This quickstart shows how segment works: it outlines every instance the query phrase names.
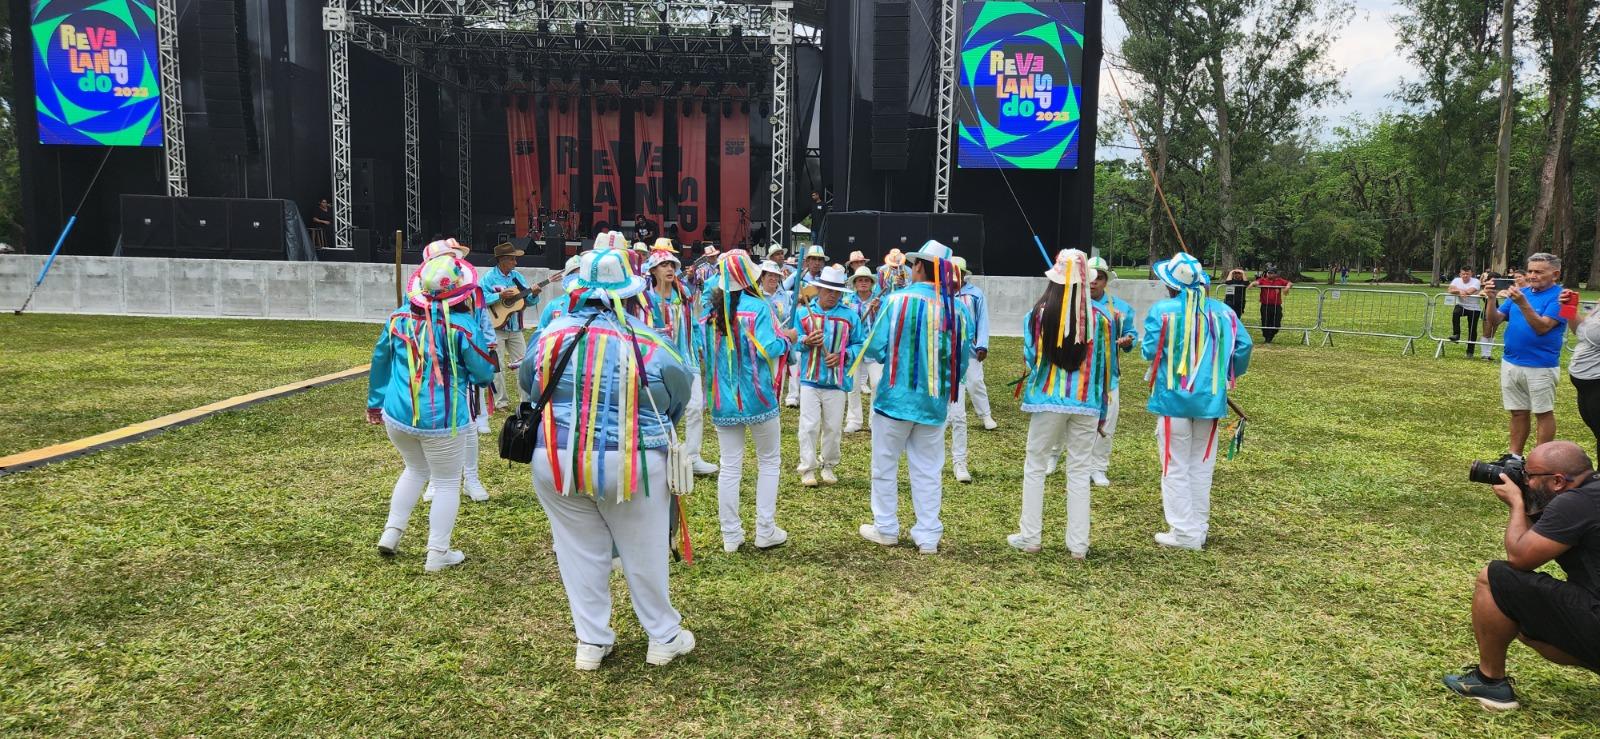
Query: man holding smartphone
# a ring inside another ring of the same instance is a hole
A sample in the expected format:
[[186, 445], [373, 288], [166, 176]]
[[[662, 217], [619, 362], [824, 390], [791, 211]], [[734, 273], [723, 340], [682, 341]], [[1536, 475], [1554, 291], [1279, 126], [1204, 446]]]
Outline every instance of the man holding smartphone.
[[1555, 434], [1554, 402], [1565, 323], [1562, 313], [1561, 297], [1564, 291], [1558, 283], [1561, 272], [1561, 259], [1549, 253], [1536, 253], [1528, 257], [1525, 286], [1513, 286], [1497, 292], [1498, 310], [1488, 312], [1486, 326], [1491, 328], [1506, 323], [1501, 378], [1503, 406], [1510, 414], [1508, 459], [1521, 459], [1530, 433], [1530, 413], [1537, 425], [1535, 446], [1550, 441]]

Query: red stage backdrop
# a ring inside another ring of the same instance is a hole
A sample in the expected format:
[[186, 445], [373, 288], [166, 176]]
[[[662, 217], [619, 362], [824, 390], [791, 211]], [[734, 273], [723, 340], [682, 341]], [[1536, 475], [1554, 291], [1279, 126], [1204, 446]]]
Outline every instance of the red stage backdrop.
[[663, 113], [658, 106], [654, 115], [646, 115], [642, 108], [635, 110], [635, 138], [636, 146], [635, 169], [632, 179], [635, 195], [634, 200], [637, 210], [644, 213], [659, 226], [662, 222], [665, 210], [663, 136]]
[[541, 197], [539, 184], [540, 178], [539, 155], [536, 134], [536, 111], [532, 105], [523, 104], [521, 109], [516, 105], [508, 105], [506, 109], [511, 175], [515, 213], [515, 234], [520, 237], [536, 235], [539, 229], [535, 226], [530, 228], [537, 214]]
[[731, 117], [724, 117], [721, 122], [720, 163], [720, 211], [722, 240], [727, 248], [749, 239], [750, 173], [749, 124], [748, 114], [735, 108]]
[[704, 233], [706, 204], [707, 122], [705, 115], [700, 111], [698, 101], [691, 99], [679, 102], [690, 107], [690, 114], [679, 118], [679, 142], [680, 162], [677, 195], [678, 210], [677, 219], [681, 243], [685, 244], [700, 241]]
[[[553, 211], [572, 213], [576, 208], [580, 191], [578, 137], [578, 119], [577, 102], [573, 97], [562, 95], [552, 95], [549, 112], [549, 153], [551, 157], [548, 200]], [[578, 224], [576, 216], [566, 221], [562, 224], [575, 232]], [[566, 110], [562, 111], [561, 106], [564, 102]]]
[[594, 223], [604, 222], [613, 228], [617, 228], [622, 219], [620, 199], [621, 181], [619, 154], [621, 150], [620, 123], [620, 111], [611, 109], [608, 105], [604, 112], [597, 112], [592, 115], [592, 153], [593, 192], [591, 201]]

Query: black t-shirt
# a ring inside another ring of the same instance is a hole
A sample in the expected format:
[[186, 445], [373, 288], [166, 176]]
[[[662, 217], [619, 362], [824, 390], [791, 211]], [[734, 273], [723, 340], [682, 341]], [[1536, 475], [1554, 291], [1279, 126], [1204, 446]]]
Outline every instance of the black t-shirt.
[[1600, 598], [1600, 528], [1600, 479], [1592, 479], [1580, 487], [1559, 494], [1548, 504], [1532, 529], [1535, 533], [1571, 547], [1556, 559], [1571, 583], [1579, 585]]

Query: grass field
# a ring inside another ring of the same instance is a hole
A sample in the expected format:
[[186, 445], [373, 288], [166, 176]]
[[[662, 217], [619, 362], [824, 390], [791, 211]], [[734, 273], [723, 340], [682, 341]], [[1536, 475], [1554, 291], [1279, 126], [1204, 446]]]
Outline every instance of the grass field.
[[[1001, 430], [972, 432], [975, 485], [945, 484], [945, 546], [938, 558], [862, 543], [853, 532], [867, 519], [867, 435], [849, 437], [840, 487], [805, 491], [786, 473], [778, 513], [792, 543], [772, 552], [724, 555], [716, 545], [715, 492], [705, 481], [688, 503], [700, 560], [673, 570], [673, 598], [701, 645], [665, 670], [643, 665], [645, 642], [616, 577], [618, 651], [597, 675], [572, 672], [572, 631], [544, 521], [523, 469], [484, 459], [492, 502], [464, 505], [455, 536], [469, 563], [442, 576], [423, 575], [419, 535], [393, 563], [373, 553], [399, 460], [379, 430], [362, 424], [362, 383], [339, 384], [219, 417], [137, 444], [0, 480], [0, 735], [319, 735], [1130, 735], [1593, 736], [1600, 732], [1600, 677], [1547, 665], [1518, 644], [1510, 657], [1525, 709], [1495, 716], [1446, 692], [1439, 676], [1475, 660], [1467, 611], [1473, 573], [1499, 553], [1505, 510], [1488, 489], [1463, 482], [1468, 461], [1504, 451], [1494, 364], [1397, 356], [1395, 344], [1263, 347], [1236, 397], [1253, 415], [1244, 455], [1219, 465], [1210, 545], [1202, 554], [1159, 550], [1149, 539], [1162, 525], [1152, 424], [1138, 382], [1128, 384], [1108, 490], [1095, 490], [1091, 558], [1076, 565], [1060, 543], [1065, 507], [1059, 492], [1046, 503], [1046, 552], [1031, 556], [1009, 550], [1003, 537], [1015, 529], [1026, 419], [1002, 388], [1017, 375], [1018, 343], [1002, 339], [987, 364]], [[169, 347], [202, 333], [209, 350], [183, 355], [200, 366], [147, 373], [144, 384], [79, 393], [85, 403], [166, 395], [166, 381], [223, 372], [273, 334], [288, 344], [333, 342], [331, 327], [313, 324], [149, 322], [137, 328], [145, 347]], [[101, 318], [3, 323], [11, 383], [93, 374], [94, 353], [9, 355]], [[9, 429], [51, 422], [54, 396], [6, 393], [0, 403]], [[338, 366], [363, 361], [371, 327], [352, 327], [349, 346], [326, 350]], [[1559, 435], [1592, 445], [1563, 384]], [[785, 470], [795, 463], [792, 410], [786, 413]], [[303, 377], [328, 369], [308, 359]]]

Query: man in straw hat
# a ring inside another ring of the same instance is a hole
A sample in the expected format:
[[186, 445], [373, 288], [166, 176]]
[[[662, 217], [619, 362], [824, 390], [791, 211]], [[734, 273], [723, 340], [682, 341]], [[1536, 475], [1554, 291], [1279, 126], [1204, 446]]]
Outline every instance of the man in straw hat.
[[1222, 420], [1228, 413], [1227, 393], [1248, 368], [1253, 342], [1231, 309], [1220, 301], [1206, 297], [1208, 279], [1199, 261], [1185, 252], [1155, 265], [1155, 273], [1171, 297], [1153, 304], [1144, 320], [1141, 354], [1150, 364], [1151, 389], [1147, 409], [1158, 416], [1157, 437], [1161, 462], [1163, 509], [1170, 530], [1155, 534], [1155, 541], [1163, 547], [1199, 550], [1204, 546], [1209, 529], [1210, 495]]
[[[796, 322], [800, 337], [790, 358], [798, 370], [800, 409], [798, 431], [801, 485], [812, 488], [819, 483], [831, 485], [838, 483], [835, 471], [840, 462], [840, 439], [847, 393], [854, 387], [849, 365], [860, 350], [864, 337], [856, 311], [842, 302], [847, 289], [843, 267], [830, 266], [808, 282], [819, 291], [812, 303], [800, 306]], [[820, 462], [818, 456], [819, 435], [821, 440]]]
[[884, 262], [877, 270], [878, 280], [880, 293], [886, 294], [905, 287], [911, 282], [911, 269], [906, 266], [906, 257], [899, 248], [893, 248], [885, 255]]
[[[661, 666], [694, 649], [695, 639], [671, 604], [668, 592], [669, 512], [671, 508], [667, 464], [671, 428], [689, 403], [691, 373], [670, 343], [621, 306], [646, 289], [646, 281], [633, 272], [625, 250], [603, 248], [585, 254], [572, 288], [571, 312], [547, 325], [518, 374], [524, 396], [535, 396], [553, 386], [530, 465], [534, 490], [546, 513], [576, 633], [575, 668], [594, 671], [611, 652], [617, 636], [610, 625], [612, 606], [609, 579], [616, 551], [640, 625], [648, 637], [646, 663]], [[561, 356], [572, 357], [563, 367]]]
[[931, 239], [906, 258], [913, 264], [911, 285], [886, 297], [880, 318], [871, 331], [862, 355], [886, 366], [885, 383], [874, 392], [872, 424], [872, 522], [860, 525], [859, 534], [867, 540], [887, 547], [897, 544], [899, 535], [898, 478], [900, 457], [906, 458], [916, 522], [909, 535], [922, 554], [937, 554], [943, 528], [939, 517], [942, 499], [943, 440], [949, 405], [955, 398], [972, 352], [972, 319], [956, 299], [951, 248]]
[[[846, 298], [857, 315], [859, 323], [863, 330], [870, 330], [877, 320], [880, 304], [875, 274], [863, 264], [855, 269], [851, 277], [852, 290]], [[870, 388], [872, 392], [876, 392], [877, 382], [881, 375], [881, 365], [869, 358], [860, 363], [853, 377], [853, 384], [847, 397], [846, 418], [843, 433], [857, 433], [863, 428], [862, 393]]]
[[[486, 305], [493, 305], [499, 302], [503, 296], [510, 296], [530, 289], [530, 283], [516, 270], [518, 258], [525, 254], [509, 242], [496, 245], [494, 252], [496, 267], [488, 271], [481, 279]], [[504, 368], [521, 361], [526, 352], [525, 324], [524, 311], [518, 311], [508, 316], [503, 324], [495, 330], [496, 342], [500, 356], [500, 366]], [[495, 375], [493, 390], [498, 408], [506, 408], [510, 402], [509, 393], [503, 369]], [[527, 296], [527, 307], [535, 307], [540, 295], [536, 289]]]
[[868, 260], [862, 251], [856, 250], [850, 253], [845, 265], [847, 274], [853, 278], [854, 274], [859, 270], [866, 267]]
[[966, 259], [954, 256], [956, 281], [958, 288], [956, 298], [972, 317], [974, 328], [974, 361], [969, 363], [957, 397], [950, 409], [952, 473], [958, 482], [970, 483], [972, 478], [968, 468], [968, 427], [966, 415], [966, 401], [970, 397], [974, 408], [985, 429], [991, 430], [997, 427], [989, 404], [982, 363], [986, 360], [989, 326], [986, 299], [980, 288], [964, 280], [967, 275]]

